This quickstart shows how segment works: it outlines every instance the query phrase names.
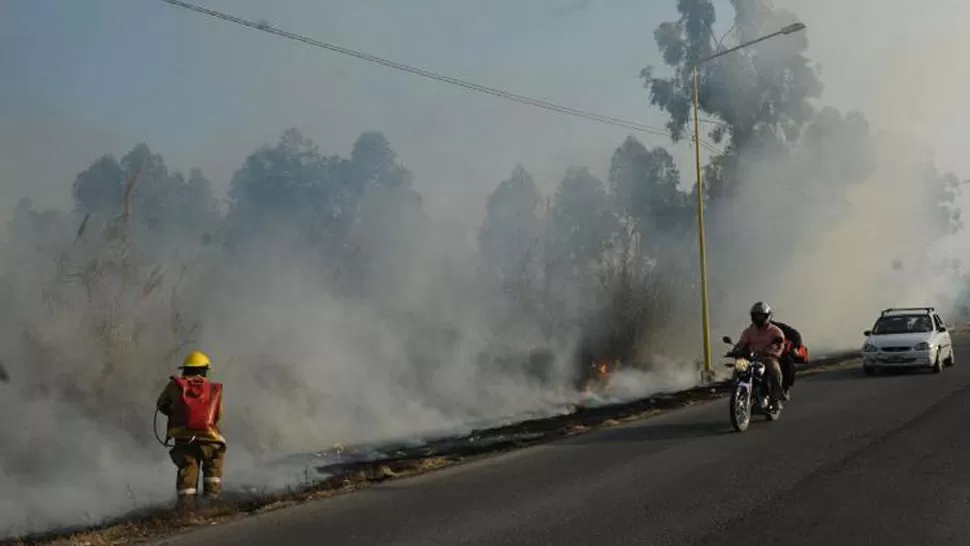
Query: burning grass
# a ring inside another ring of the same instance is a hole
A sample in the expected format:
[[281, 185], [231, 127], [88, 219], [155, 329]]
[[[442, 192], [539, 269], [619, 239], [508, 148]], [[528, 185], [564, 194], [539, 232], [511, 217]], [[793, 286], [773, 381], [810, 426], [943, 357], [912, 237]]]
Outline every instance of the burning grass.
[[[390, 480], [405, 478], [493, 455], [654, 416], [665, 412], [724, 397], [729, 392], [727, 382], [663, 394], [629, 402], [590, 407], [579, 406], [573, 412], [553, 417], [528, 420], [508, 425], [474, 431], [466, 435], [435, 440], [420, 446], [399, 449], [392, 455], [370, 461], [337, 463], [316, 468], [326, 478], [279, 492], [229, 496], [220, 503], [185, 512], [162, 507], [134, 512], [93, 527], [68, 529], [13, 539], [0, 542], [4, 546], [49, 545], [77, 545], [100, 546], [146, 542], [204, 526], [213, 525], [354, 491]], [[800, 375], [850, 367], [859, 364], [853, 353], [815, 361], [809, 368], [798, 371]]]

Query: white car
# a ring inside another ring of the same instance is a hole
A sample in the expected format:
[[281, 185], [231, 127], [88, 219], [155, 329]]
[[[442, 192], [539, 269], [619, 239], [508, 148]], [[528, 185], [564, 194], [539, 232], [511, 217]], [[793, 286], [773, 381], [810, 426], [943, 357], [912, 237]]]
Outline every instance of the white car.
[[863, 369], [868, 376], [884, 368], [929, 368], [936, 373], [940, 373], [944, 366], [954, 366], [954, 356], [951, 337], [944, 323], [933, 307], [920, 308], [891, 308], [883, 311], [871, 330], [865, 331], [866, 340], [862, 349], [863, 357]]

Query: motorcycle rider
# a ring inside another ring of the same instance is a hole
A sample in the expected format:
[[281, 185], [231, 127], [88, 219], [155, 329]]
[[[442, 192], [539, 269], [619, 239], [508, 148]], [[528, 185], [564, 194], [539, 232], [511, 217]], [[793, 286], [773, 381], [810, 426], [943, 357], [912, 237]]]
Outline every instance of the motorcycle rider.
[[754, 304], [749, 311], [751, 323], [742, 333], [735, 349], [745, 348], [762, 355], [768, 374], [771, 405], [781, 410], [783, 395], [783, 377], [780, 362], [785, 341], [784, 331], [770, 321], [772, 314], [771, 306], [760, 301]]

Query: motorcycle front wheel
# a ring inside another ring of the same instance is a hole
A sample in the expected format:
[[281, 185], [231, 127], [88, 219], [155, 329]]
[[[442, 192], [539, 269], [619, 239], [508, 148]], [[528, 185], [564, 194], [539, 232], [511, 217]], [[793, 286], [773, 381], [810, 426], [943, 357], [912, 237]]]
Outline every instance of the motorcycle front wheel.
[[737, 386], [732, 394], [730, 404], [730, 417], [733, 428], [738, 432], [742, 432], [748, 429], [751, 418], [751, 393], [748, 388], [741, 386]]

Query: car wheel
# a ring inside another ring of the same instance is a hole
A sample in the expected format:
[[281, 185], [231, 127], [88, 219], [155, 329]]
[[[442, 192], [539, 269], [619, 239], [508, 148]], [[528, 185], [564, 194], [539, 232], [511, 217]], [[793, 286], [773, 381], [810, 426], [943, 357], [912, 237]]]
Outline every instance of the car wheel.
[[944, 363], [946, 367], [953, 367], [955, 364], [954, 356], [952, 350]]
[[939, 355], [940, 354], [937, 354], [935, 362], [932, 368], [933, 373], [941, 373], [943, 369], [943, 363]]

